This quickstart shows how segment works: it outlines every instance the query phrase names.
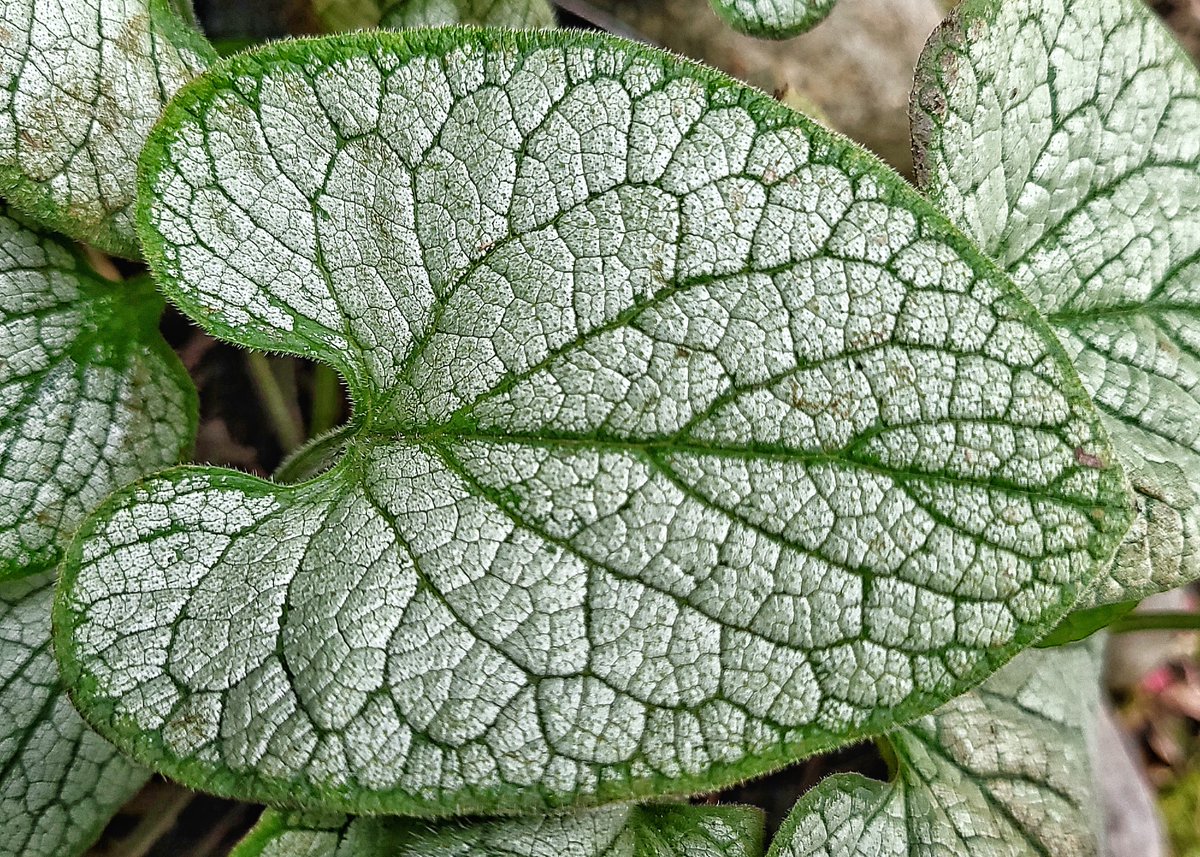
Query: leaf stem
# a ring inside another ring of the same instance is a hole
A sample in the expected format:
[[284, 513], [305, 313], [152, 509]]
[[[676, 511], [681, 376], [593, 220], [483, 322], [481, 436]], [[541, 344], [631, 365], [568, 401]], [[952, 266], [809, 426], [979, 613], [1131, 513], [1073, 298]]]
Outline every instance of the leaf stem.
[[312, 404], [308, 437], [313, 438], [323, 434], [336, 426], [340, 420], [342, 408], [342, 394], [339, 376], [335, 370], [325, 364], [317, 364], [314, 370], [312, 392]]
[[304, 429], [299, 416], [289, 403], [279, 379], [275, 373], [268, 358], [263, 354], [251, 351], [247, 356], [246, 364], [248, 373], [257, 390], [271, 427], [285, 455], [298, 447], [304, 442]]
[[173, 787], [167, 799], [142, 817], [126, 839], [121, 843], [125, 857], [145, 857], [159, 840], [174, 826], [180, 815], [195, 797], [194, 793], [179, 787]]
[[1177, 631], [1200, 630], [1200, 613], [1180, 611], [1174, 612], [1134, 613], [1123, 616], [1107, 627], [1111, 633], [1125, 633], [1143, 631]]

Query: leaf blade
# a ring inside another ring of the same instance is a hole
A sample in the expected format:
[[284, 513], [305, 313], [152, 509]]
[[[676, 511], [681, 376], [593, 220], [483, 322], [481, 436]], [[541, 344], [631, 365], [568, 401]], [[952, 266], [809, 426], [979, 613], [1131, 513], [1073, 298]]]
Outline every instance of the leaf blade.
[[11, 204], [43, 224], [112, 253], [136, 259], [139, 255], [133, 220], [136, 163], [140, 147], [169, 96], [216, 56], [211, 47], [177, 12], [170, 0], [141, 0], [140, 4], [105, 0], [70, 0], [64, 4], [39, 0], [16, 0], [6, 3], [0, 17], [4, 35], [0, 43], [0, 192]]
[[147, 781], [151, 773], [123, 757], [117, 750], [89, 729], [69, 702], [52, 655], [48, 621], [54, 586], [52, 575], [0, 583], [0, 711], [5, 712], [0, 742], [0, 855], [7, 857], [71, 857], [83, 853], [99, 836], [112, 814]]
[[534, 857], [558, 852], [573, 857], [681, 857], [759, 857], [763, 851], [763, 818], [759, 811], [746, 807], [616, 806], [564, 816], [432, 825], [400, 819], [357, 818], [268, 811], [230, 857], [347, 857], [407, 857], [465, 849], [482, 857]]
[[[914, 144], [920, 182], [930, 197], [970, 231], [1048, 316], [1102, 412], [1131, 478], [1141, 513], [1106, 579], [1085, 600], [1085, 606], [1126, 601], [1178, 586], [1200, 575], [1200, 446], [1192, 428], [1200, 417], [1200, 371], [1192, 341], [1200, 321], [1200, 187], [1195, 129], [1200, 125], [1200, 79], [1190, 61], [1145, 7], [1126, 0], [1083, 5], [964, 3], [931, 39], [921, 60], [913, 96]], [[1075, 43], [1105, 46], [1080, 58], [1072, 56]]]
[[978, 688], [888, 737], [896, 750], [899, 769], [893, 782], [883, 783], [855, 775], [838, 775], [826, 779], [799, 801], [772, 844], [768, 857], [854, 857], [968, 853], [980, 857], [1094, 857], [1098, 852], [1099, 811], [1093, 788], [1087, 736], [1099, 706], [1100, 646], [1076, 645], [1057, 649], [1026, 651]]
[[61, 240], [30, 230], [0, 209], [0, 403], [0, 580], [52, 569], [79, 521], [110, 491], [151, 471], [175, 464], [190, 446], [197, 418], [196, 393], [181, 365], [156, 328], [163, 304], [146, 278], [119, 284], [100, 279], [74, 249]]
[[[358, 420], [337, 465], [311, 481], [287, 488], [211, 470], [178, 470], [113, 497], [75, 540], [57, 607], [59, 656], [93, 724], [138, 757], [208, 790], [360, 812], [512, 811], [710, 789], [934, 709], [1049, 629], [1128, 525], [1124, 486], [1097, 420], [1052, 335], [1009, 283], [928, 205], [870, 156], [728, 79], [612, 38], [458, 29], [341, 37], [237, 56], [181, 93], [144, 152], [143, 244], [164, 290], [211, 331], [245, 345], [302, 353], [333, 364], [347, 377]], [[379, 125], [414, 130], [415, 139], [340, 125], [374, 113], [321, 94], [323, 85], [381, 106]], [[110, 607], [110, 583], [122, 587], [122, 610], [155, 612], [158, 623], [127, 636]], [[958, 378], [958, 359], [1003, 387], [1002, 402]], [[277, 701], [263, 734], [249, 713], [259, 696]], [[924, 325], [948, 306], [960, 309], [956, 328]], [[330, 668], [347, 659], [362, 666], [349, 687]], [[226, 597], [239, 601], [252, 625], [230, 622]], [[334, 629], [363, 609], [351, 639]], [[659, 138], [669, 118], [688, 127]]]

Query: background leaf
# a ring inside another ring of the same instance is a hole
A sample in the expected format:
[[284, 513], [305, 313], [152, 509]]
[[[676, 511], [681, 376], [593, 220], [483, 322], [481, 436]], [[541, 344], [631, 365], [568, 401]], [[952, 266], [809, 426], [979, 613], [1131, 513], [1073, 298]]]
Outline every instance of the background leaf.
[[331, 471], [287, 487], [220, 470], [180, 469], [116, 495], [92, 519], [70, 551], [57, 613], [61, 659], [89, 719], [122, 747], [187, 783], [223, 793], [363, 812], [511, 811], [715, 788], [924, 714], [972, 685], [1053, 626], [1127, 528], [1126, 488], [1095, 414], [1047, 327], [1007, 280], [910, 188], [870, 156], [753, 90], [691, 64], [609, 37], [461, 29], [343, 37], [281, 45], [232, 58], [180, 93], [145, 150], [143, 234], [151, 266], [172, 298], [211, 331], [245, 345], [305, 354], [339, 367], [355, 401], [354, 436]]
[[269, 811], [230, 857], [447, 857], [470, 854], [474, 857], [759, 857], [763, 852], [763, 817], [758, 810], [739, 806], [701, 807], [682, 804], [651, 806], [619, 805], [561, 816], [524, 817], [510, 820], [453, 821], [436, 825], [396, 818], [359, 818]]
[[190, 447], [196, 424], [196, 393], [178, 360], [157, 331], [163, 303], [148, 279], [118, 284], [99, 278], [69, 244], [22, 226], [0, 207], [0, 580], [52, 569], [79, 521], [112, 490], [154, 470], [174, 464]]
[[731, 26], [738, 31], [761, 38], [782, 39], [798, 35], [811, 29], [823, 21], [832, 10], [837, 0], [711, 0], [714, 10]]
[[1137, 0], [1098, 0], [1094, 2], [966, 0], [931, 39], [920, 62], [913, 100], [915, 158], [920, 182], [930, 197], [997, 259], [1050, 320], [1101, 411], [1134, 486], [1140, 516], [1106, 577], [1084, 604], [1129, 601], [1200, 577], [1200, 216], [1200, 75], [1161, 25]]
[[13, 206], [47, 226], [116, 254], [134, 258], [139, 254], [133, 223], [136, 163], [143, 141], [171, 94], [215, 57], [210, 46], [190, 24], [180, 19], [170, 0], [7, 0], [0, 8], [0, 192]]
[[314, 0], [314, 8], [330, 32], [370, 27], [400, 28], [457, 24], [521, 28], [543, 28], [556, 26], [553, 8], [544, 0]]
[[100, 834], [109, 818], [149, 778], [149, 772], [123, 757], [117, 749], [89, 729], [71, 705], [61, 683], [51, 650], [49, 616], [53, 593], [53, 575], [42, 575], [18, 581], [0, 582], [0, 856], [5, 857], [72, 857], [85, 851]]
[[831, 776], [802, 798], [772, 844], [769, 857], [1049, 857], [1096, 857], [1099, 806], [1094, 793], [1087, 743], [1099, 702], [1100, 646], [1093, 643], [1024, 653], [978, 688], [889, 736], [898, 763], [893, 783], [882, 783], [855, 775]]

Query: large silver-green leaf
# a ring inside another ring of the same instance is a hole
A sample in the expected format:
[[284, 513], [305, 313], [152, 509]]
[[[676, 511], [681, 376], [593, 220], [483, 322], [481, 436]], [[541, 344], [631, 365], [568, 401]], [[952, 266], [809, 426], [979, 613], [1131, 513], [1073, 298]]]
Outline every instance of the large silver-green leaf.
[[113, 490], [151, 471], [176, 463], [190, 445], [195, 423], [195, 390], [157, 328], [163, 304], [148, 279], [112, 284], [93, 273], [71, 245], [23, 226], [0, 208], [0, 580], [53, 568], [80, 520]]
[[1087, 742], [1097, 709], [1099, 693], [1099, 645], [1079, 644], [1052, 650], [1025, 652], [977, 689], [888, 736], [897, 758], [894, 782], [882, 783], [855, 775], [837, 775], [826, 780], [800, 800], [772, 844], [771, 857], [1097, 857], [1100, 828]]
[[556, 26], [554, 11], [546, 0], [314, 0], [314, 7], [318, 15], [331, 32], [370, 27], [402, 28], [454, 24], [470, 24], [484, 26], [525, 28], [542, 28]]
[[1135, 489], [1141, 514], [1107, 578], [1088, 597], [1090, 603], [1120, 602], [1176, 586], [1200, 576], [1200, 213], [1200, 75], [1167, 33], [1138, 0], [1011, 0], [966, 0], [929, 42], [921, 62], [914, 97], [914, 139], [919, 178], [925, 190], [997, 260], [1049, 318], [1103, 414]]
[[1001, 274], [916, 193], [869, 155], [760, 94], [705, 69], [616, 39], [560, 33], [449, 29], [349, 36], [281, 45], [233, 58], [180, 93], [144, 152], [143, 235], [152, 268], [176, 302], [211, 331], [244, 345], [306, 354], [341, 369], [356, 404], [355, 433], [333, 469], [292, 487], [215, 469], [180, 469], [113, 496], [72, 546], [58, 605], [59, 653], [88, 718], [120, 745], [185, 782], [230, 794], [372, 812], [502, 811], [712, 788], [914, 718], [962, 692], [1050, 628], [1106, 561], [1128, 526], [1127, 489], [1094, 411], [1047, 326]]
[[763, 852], [763, 817], [758, 810], [737, 806], [703, 807], [682, 804], [651, 806], [619, 805], [565, 815], [522, 817], [514, 819], [467, 822], [448, 822], [436, 825], [398, 818], [360, 818], [268, 811], [230, 857], [759, 857]]
[[146, 136], [170, 96], [214, 56], [208, 44], [174, 9], [179, 0], [5, 0], [0, 6], [0, 193], [15, 207], [48, 226], [111, 252], [132, 257], [139, 255], [133, 222], [137, 158]]
[[45, 575], [18, 581], [0, 582], [0, 857], [72, 857], [83, 852], [98, 836], [111, 815], [149, 777], [149, 772], [125, 759], [116, 749], [89, 729], [71, 705], [62, 686], [51, 649], [50, 614], [53, 592], [53, 576]]
[[741, 32], [761, 38], [780, 39], [792, 37], [807, 31], [823, 21], [831, 12], [837, 0], [710, 0], [714, 9], [728, 24]]

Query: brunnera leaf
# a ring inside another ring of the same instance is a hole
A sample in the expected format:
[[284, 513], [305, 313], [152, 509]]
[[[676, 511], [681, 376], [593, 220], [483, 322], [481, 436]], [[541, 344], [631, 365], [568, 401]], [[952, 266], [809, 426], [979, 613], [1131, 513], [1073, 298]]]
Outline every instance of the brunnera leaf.
[[313, 5], [318, 16], [331, 32], [370, 27], [402, 28], [454, 24], [467, 24], [483, 26], [525, 28], [546, 28], [556, 26], [555, 15], [547, 0], [314, 0]]
[[1200, 578], [1200, 74], [1149, 10], [1137, 0], [1098, 0], [1094, 2], [965, 0], [931, 39], [920, 62], [913, 98], [914, 145], [920, 183], [932, 199], [981, 243], [1048, 318], [1097, 404], [1132, 483], [1140, 513], [1111, 570], [1084, 601], [1095, 605], [1135, 599]]
[[760, 38], [773, 39], [789, 38], [808, 31], [826, 19], [838, 0], [711, 0], [711, 5], [721, 19], [740, 32]]
[[229, 59], [175, 98], [143, 154], [141, 231], [150, 264], [169, 296], [211, 332], [243, 345], [307, 355], [341, 370], [355, 403], [355, 424], [335, 465], [306, 482], [286, 486], [219, 469], [180, 468], [116, 494], [91, 519], [71, 548], [57, 605], [58, 653], [87, 718], [121, 747], [184, 782], [224, 794], [364, 813], [506, 812], [712, 789], [915, 718], [969, 688], [1052, 627], [1110, 556], [1129, 525], [1126, 485], [1092, 406], [1050, 331], [1010, 282], [932, 207], [871, 156], [762, 95], [713, 72], [622, 40], [578, 34], [451, 29], [365, 34], [282, 44]]
[[175, 6], [187, 4], [187, 0], [6, 0], [0, 7], [0, 193], [16, 208], [45, 225], [116, 254], [134, 258], [140, 255], [134, 228], [137, 159], [146, 136], [170, 96], [214, 57], [212, 49], [190, 22], [182, 19]]
[[763, 852], [763, 815], [755, 808], [736, 806], [695, 806], [680, 804], [639, 806], [619, 805], [555, 816], [518, 817], [513, 819], [430, 823], [393, 817], [371, 818], [268, 810], [230, 857], [446, 857], [469, 854], [473, 857], [760, 857]]
[[1098, 857], [1099, 805], [1094, 792], [1088, 740], [1099, 703], [1100, 646], [1091, 643], [1046, 650], [1028, 650], [973, 691], [888, 736], [896, 757], [894, 781], [883, 783], [853, 774], [829, 777], [799, 801], [773, 842], [768, 857], [1048, 857]]
[[28, 228], [0, 208], [0, 580], [46, 571], [56, 565], [77, 524], [111, 491], [151, 471], [177, 463], [190, 446], [196, 423], [196, 393], [178, 360], [157, 330], [163, 304], [148, 277], [120, 284], [99, 278], [69, 243]]
[[53, 575], [46, 574], [17, 581], [0, 582], [0, 857], [73, 857], [84, 852], [100, 834], [112, 814], [148, 779], [150, 772], [126, 759], [116, 748], [90, 730], [73, 708], [60, 681], [51, 646], [49, 618], [54, 588]]

